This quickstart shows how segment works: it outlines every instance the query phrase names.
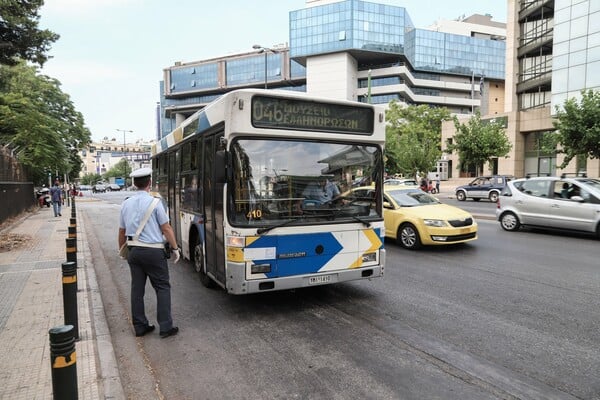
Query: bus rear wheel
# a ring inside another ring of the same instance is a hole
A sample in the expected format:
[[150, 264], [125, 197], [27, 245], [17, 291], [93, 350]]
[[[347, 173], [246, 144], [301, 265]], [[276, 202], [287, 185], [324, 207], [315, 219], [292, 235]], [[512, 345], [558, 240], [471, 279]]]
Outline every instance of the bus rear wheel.
[[196, 239], [193, 251], [193, 259], [194, 267], [199, 276], [200, 281], [202, 285], [208, 288], [212, 288], [215, 287], [215, 282], [206, 274], [205, 267], [203, 249], [202, 243], [201, 243], [199, 238]]

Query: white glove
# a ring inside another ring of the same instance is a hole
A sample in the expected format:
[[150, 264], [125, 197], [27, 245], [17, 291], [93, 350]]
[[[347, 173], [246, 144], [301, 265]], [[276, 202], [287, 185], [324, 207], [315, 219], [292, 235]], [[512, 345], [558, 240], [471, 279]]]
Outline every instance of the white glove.
[[175, 264], [179, 261], [181, 256], [181, 252], [180, 249], [173, 249], [172, 251], [173, 259], [173, 263]]

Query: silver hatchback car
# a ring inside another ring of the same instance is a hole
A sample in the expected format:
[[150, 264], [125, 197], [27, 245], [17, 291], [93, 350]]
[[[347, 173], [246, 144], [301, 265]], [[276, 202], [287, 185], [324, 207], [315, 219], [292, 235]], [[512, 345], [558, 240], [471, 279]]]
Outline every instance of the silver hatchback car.
[[509, 231], [516, 231], [523, 225], [530, 226], [593, 233], [600, 239], [600, 180], [591, 178], [562, 176], [558, 177], [547, 176], [517, 179], [509, 182], [498, 199], [497, 204], [496, 216], [503, 229]]

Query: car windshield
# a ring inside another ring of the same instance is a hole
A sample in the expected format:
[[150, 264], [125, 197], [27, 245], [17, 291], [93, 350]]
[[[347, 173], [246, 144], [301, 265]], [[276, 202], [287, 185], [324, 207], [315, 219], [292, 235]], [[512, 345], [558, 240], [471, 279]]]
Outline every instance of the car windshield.
[[386, 191], [386, 195], [391, 197], [399, 206], [406, 207], [412, 207], [425, 205], [438, 204], [440, 203], [438, 199], [426, 193], [419, 189], [407, 189], [403, 190], [394, 190]]
[[[298, 224], [334, 223], [370, 219], [382, 219], [381, 195], [372, 197], [372, 201], [368, 202], [343, 197], [342, 193], [347, 192], [355, 180], [361, 179], [370, 183], [377, 182], [383, 171], [382, 151], [378, 146], [291, 140], [250, 139], [246, 138], [232, 142], [231, 149], [233, 168], [233, 181], [229, 192], [232, 208], [229, 212], [231, 223], [237, 226], [249, 226], [269, 229], [278, 226], [288, 226]], [[381, 188], [377, 185], [374, 190], [381, 194]]]
[[600, 190], [600, 180], [598, 179], [589, 178], [586, 178], [582, 179], [578, 179], [576, 180], [584, 184]]

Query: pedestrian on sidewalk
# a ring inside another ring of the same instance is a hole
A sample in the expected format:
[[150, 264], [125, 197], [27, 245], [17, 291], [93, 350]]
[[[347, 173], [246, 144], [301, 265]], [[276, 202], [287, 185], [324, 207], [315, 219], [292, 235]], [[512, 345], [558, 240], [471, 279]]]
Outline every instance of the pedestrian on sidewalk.
[[436, 174], [435, 179], [436, 193], [439, 194], [440, 192], [440, 179], [438, 174]]
[[165, 250], [163, 235], [169, 244], [174, 258], [174, 264], [179, 261], [180, 253], [173, 230], [169, 223], [168, 216], [161, 202], [154, 202], [154, 197], [150, 194], [152, 169], [148, 168], [141, 168], [129, 174], [133, 179], [133, 183], [139, 190], [138, 194], [125, 200], [121, 207], [118, 237], [119, 249], [126, 241], [129, 248], [127, 259], [130, 268], [131, 278], [131, 307], [132, 321], [136, 336], [140, 337], [155, 330], [155, 326], [150, 324], [145, 313], [144, 299], [146, 282], [149, 277], [157, 298], [157, 318], [161, 339], [178, 334], [179, 328], [173, 325], [171, 310], [171, 289], [167, 259], [168, 255]]
[[53, 204], [54, 216], [56, 217], [61, 216], [61, 208], [63, 200], [63, 196], [62, 189], [59, 184], [59, 180], [56, 180], [53, 187], [50, 189], [51, 199]]

